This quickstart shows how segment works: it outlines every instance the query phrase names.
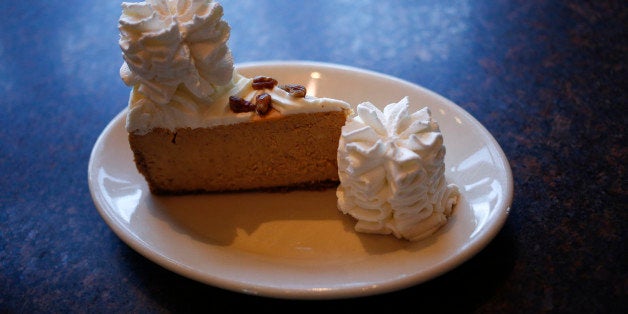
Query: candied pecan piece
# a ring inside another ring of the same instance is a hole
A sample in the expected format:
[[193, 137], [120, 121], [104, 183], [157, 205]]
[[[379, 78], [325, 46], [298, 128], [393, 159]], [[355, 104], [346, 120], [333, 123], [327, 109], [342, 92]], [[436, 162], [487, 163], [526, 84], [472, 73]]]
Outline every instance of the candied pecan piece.
[[274, 79], [270, 77], [262, 76], [258, 76], [253, 79], [252, 85], [253, 89], [259, 90], [260, 89], [270, 89], [275, 88], [273, 87], [279, 83]]
[[250, 102], [242, 98], [235, 96], [230, 96], [229, 99], [229, 105], [231, 110], [235, 113], [248, 112], [256, 110], [256, 106]]
[[256, 96], [255, 99], [255, 109], [258, 115], [265, 115], [271, 109], [272, 103], [271, 105], [272, 99], [272, 98], [270, 94], [266, 93], [262, 93], [262, 94]]
[[278, 87], [289, 93], [289, 95], [293, 96], [294, 97], [300, 97], [302, 98], [306, 96], [306, 89], [304, 86], [297, 84], [284, 84], [286, 85], [281, 85]]

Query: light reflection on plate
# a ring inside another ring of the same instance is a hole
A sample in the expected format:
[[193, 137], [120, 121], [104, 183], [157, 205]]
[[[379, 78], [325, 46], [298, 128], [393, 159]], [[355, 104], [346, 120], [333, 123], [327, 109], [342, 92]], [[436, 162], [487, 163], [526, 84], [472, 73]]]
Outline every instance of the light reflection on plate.
[[114, 118], [100, 136], [93, 149], [88, 169], [88, 181], [95, 204], [104, 220], [125, 243], [149, 259], [172, 271], [207, 284], [238, 292], [279, 298], [324, 299], [371, 295], [400, 289], [424, 282], [456, 267], [484, 248], [503, 226], [512, 200], [513, 187], [510, 167], [500, 147], [483, 126], [461, 108], [440, 96], [421, 87], [389, 76], [354, 68], [330, 64], [306, 62], [265, 62], [239, 65], [239, 70], [246, 76], [264, 75], [271, 76], [281, 82], [304, 84], [310, 94], [347, 100], [354, 106], [367, 100], [379, 106], [398, 101], [406, 95], [417, 108], [428, 106], [441, 127], [447, 149], [446, 161], [448, 181], [461, 187], [461, 200], [448, 224], [433, 236], [420, 242], [407, 242], [388, 236], [360, 234], [353, 231], [354, 220], [336, 210], [335, 191], [298, 191], [287, 193], [237, 193], [168, 197], [159, 197], [151, 195], [144, 180], [135, 168], [124, 128], [124, 111]]

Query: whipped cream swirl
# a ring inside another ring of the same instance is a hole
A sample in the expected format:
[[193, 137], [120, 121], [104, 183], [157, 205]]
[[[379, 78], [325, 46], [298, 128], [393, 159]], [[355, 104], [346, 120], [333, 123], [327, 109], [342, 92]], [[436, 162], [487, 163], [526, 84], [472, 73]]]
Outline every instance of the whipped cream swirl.
[[230, 26], [222, 20], [223, 10], [219, 3], [209, 0], [147, 0], [143, 3], [122, 3], [122, 14], [119, 20], [120, 39], [119, 44], [123, 52], [124, 63], [120, 71], [121, 77], [127, 85], [136, 87], [138, 91], [157, 104], [168, 104], [181, 84], [195, 96], [201, 98], [211, 97], [216, 91], [218, 86], [222, 86], [231, 82], [234, 69], [232, 56], [227, 44], [230, 33]]
[[357, 115], [353, 116], [343, 128], [338, 151], [338, 161], [340, 184], [337, 190], [339, 211], [358, 219], [354, 229], [359, 232], [381, 234], [392, 234], [399, 238], [416, 241], [431, 235], [446, 223], [459, 197], [458, 188], [452, 184], [448, 185], [444, 175], [445, 166], [444, 159], [446, 151], [438, 124], [432, 119], [430, 111], [427, 107], [409, 114], [408, 98], [404, 97], [401, 101], [387, 105], [382, 112], [371, 103], [366, 102], [357, 106]]

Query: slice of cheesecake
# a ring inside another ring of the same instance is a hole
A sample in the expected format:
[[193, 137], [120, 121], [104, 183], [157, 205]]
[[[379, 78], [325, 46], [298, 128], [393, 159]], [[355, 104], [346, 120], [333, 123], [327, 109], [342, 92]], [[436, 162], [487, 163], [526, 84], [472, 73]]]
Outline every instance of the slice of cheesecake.
[[[230, 104], [223, 117], [212, 124], [212, 117], [203, 122], [201, 114], [187, 122], [191, 126], [171, 129], [156, 127], [147, 132], [132, 127], [134, 121], [139, 120], [145, 115], [143, 108], [132, 108], [128, 116], [129, 140], [138, 170], [144, 175], [152, 192], [156, 194], [179, 194], [205, 192], [251, 190], [282, 190], [298, 188], [314, 189], [338, 186], [337, 152], [341, 129], [350, 113], [349, 105], [338, 100], [308, 96], [303, 86], [293, 85], [303, 94], [297, 94], [288, 87], [267, 86], [257, 89], [253, 87], [257, 79], [240, 78], [229, 99], [222, 97], [216, 101]], [[204, 123], [211, 125], [204, 127], [191, 127]], [[268, 100], [267, 104], [259, 98]]]
[[339, 181], [336, 157], [341, 128], [352, 110], [347, 103], [339, 100], [314, 97], [301, 85], [280, 85], [272, 78], [263, 76], [252, 78], [243, 77], [234, 69], [233, 58], [227, 44], [231, 28], [223, 19], [222, 6], [217, 2], [208, 0], [178, 1], [145, 0], [145, 2], [121, 4], [123, 11], [119, 21], [120, 37], [119, 43], [125, 60], [120, 72], [124, 83], [133, 87], [129, 100], [126, 128], [137, 169], [145, 178], [152, 192], [158, 194], [173, 194], [264, 189], [317, 188], [335, 184]]

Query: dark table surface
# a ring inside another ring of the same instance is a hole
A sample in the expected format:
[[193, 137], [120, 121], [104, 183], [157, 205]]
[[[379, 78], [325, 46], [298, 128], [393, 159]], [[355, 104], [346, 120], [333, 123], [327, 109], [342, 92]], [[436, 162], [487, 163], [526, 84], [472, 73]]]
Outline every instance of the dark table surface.
[[224, 1], [225, 17], [232, 26], [230, 45], [237, 62], [276, 60], [309, 60], [353, 66], [392, 75], [433, 90], [463, 107], [492, 133], [508, 157], [514, 177], [514, 197], [510, 214], [502, 230], [486, 248], [456, 269], [425, 283], [392, 293], [353, 299], [318, 301], [283, 300], [241, 294], [202, 284], [166, 270], [132, 250], [113, 233], [96, 211], [87, 183], [87, 167], [92, 147], [107, 123], [126, 106], [129, 91], [117, 74], [122, 61], [117, 41], [120, 1], [1, 1], [0, 7], [0, 94], [0, 312], [185, 312], [198, 310], [254, 308], [272, 310], [362, 310], [378, 307], [449, 312], [508, 313], [628, 313], [628, 284], [625, 233], [628, 220], [626, 190], [626, 62], [628, 58], [628, 7], [623, 1], [273, 1], [246, 0]]

